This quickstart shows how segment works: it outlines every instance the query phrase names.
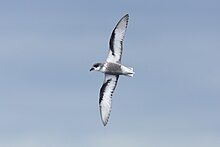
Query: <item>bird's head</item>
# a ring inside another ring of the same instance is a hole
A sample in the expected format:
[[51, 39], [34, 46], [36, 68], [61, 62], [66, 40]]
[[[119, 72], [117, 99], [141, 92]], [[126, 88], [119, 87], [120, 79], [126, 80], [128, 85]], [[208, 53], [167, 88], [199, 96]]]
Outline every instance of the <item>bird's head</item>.
[[96, 63], [94, 65], [93, 63], [92, 69], [91, 67], [90, 71], [96, 70], [94, 71], [100, 71], [101, 67], [102, 67], [102, 63]]

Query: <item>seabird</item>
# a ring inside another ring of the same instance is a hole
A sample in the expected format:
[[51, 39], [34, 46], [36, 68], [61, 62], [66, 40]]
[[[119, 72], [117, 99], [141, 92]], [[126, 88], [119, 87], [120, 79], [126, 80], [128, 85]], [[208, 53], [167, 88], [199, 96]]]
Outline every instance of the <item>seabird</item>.
[[95, 63], [90, 70], [91, 71], [99, 71], [105, 74], [104, 82], [100, 90], [99, 99], [99, 104], [101, 117], [104, 127], [107, 123], [110, 115], [111, 109], [112, 95], [114, 91], [118, 81], [119, 75], [124, 75], [126, 76], [133, 77], [134, 73], [133, 68], [129, 67], [127, 67], [121, 64], [121, 59], [123, 48], [123, 42], [128, 23], [129, 15], [127, 14], [123, 16], [116, 26], [112, 32], [109, 43], [109, 51], [108, 56], [105, 62], [103, 63]]

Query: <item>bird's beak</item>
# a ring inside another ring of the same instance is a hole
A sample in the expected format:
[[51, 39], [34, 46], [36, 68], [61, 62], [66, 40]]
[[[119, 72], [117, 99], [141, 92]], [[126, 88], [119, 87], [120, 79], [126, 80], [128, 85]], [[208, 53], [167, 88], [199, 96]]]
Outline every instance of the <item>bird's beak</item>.
[[91, 71], [95, 70], [94, 69], [93, 66], [90, 70]]

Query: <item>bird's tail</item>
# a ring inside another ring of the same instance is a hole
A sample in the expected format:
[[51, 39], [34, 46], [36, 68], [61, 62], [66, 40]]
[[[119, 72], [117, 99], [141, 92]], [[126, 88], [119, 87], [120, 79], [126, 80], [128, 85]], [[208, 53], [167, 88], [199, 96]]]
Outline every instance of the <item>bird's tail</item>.
[[128, 74], [127, 75], [127, 76], [132, 77], [133, 77], [135, 73], [132, 67], [128, 67], [130, 70]]

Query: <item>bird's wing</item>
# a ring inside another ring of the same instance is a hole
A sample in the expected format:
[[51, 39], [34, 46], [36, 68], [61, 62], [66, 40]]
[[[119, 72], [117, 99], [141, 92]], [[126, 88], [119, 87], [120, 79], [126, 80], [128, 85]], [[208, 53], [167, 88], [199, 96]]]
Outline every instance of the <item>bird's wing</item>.
[[99, 103], [101, 118], [104, 125], [105, 126], [107, 124], [111, 110], [112, 95], [114, 91], [117, 84], [117, 83], [119, 76], [117, 75], [113, 75], [105, 74], [105, 77], [104, 82], [100, 90]]
[[109, 53], [106, 61], [109, 62], [120, 63], [123, 49], [123, 42], [124, 38], [128, 23], [129, 16], [127, 13], [118, 23], [114, 29], [111, 35], [110, 41], [109, 44]]

